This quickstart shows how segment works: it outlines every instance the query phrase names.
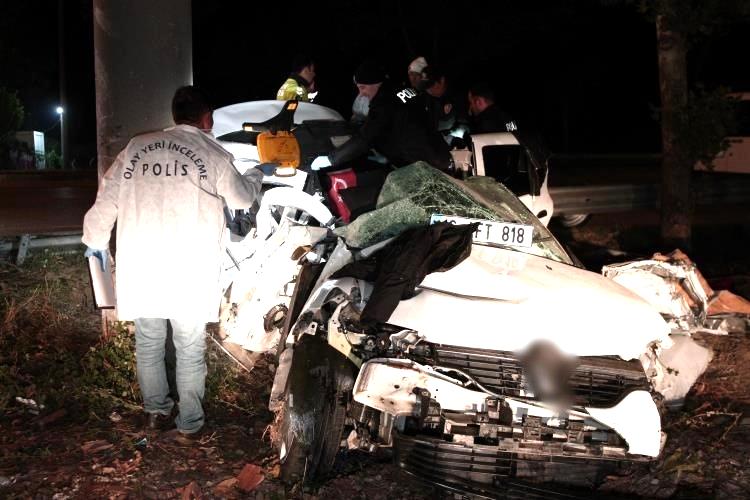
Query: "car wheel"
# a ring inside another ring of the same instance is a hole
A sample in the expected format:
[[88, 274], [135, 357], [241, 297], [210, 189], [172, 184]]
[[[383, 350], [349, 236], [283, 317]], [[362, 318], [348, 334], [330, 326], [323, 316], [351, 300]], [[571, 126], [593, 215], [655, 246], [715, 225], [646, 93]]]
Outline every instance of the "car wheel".
[[346, 419], [346, 412], [354, 380], [354, 368], [349, 361], [323, 341], [315, 337], [310, 336], [301, 340], [295, 348], [286, 394], [286, 402], [278, 417], [278, 444], [281, 467], [281, 479], [288, 483], [309, 482], [326, 476], [333, 467], [341, 442]]
[[579, 226], [585, 223], [589, 218], [591, 214], [568, 214], [560, 216], [560, 222], [563, 227], [574, 227]]

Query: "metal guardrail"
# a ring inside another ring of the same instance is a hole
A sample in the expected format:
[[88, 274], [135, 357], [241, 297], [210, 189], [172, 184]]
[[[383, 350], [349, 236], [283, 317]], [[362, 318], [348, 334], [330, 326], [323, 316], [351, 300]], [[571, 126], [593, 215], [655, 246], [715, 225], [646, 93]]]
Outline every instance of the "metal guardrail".
[[585, 214], [619, 212], [641, 209], [656, 208], [657, 204], [659, 185], [649, 184], [640, 185], [626, 184], [623, 185], [581, 186], [565, 187], [551, 187], [549, 191], [554, 204], [554, 215]]
[[[615, 185], [559, 187], [550, 187], [550, 195], [554, 201], [554, 215], [609, 213], [645, 209], [657, 209], [660, 205], [660, 184], [620, 184]], [[750, 203], [750, 178], [724, 177], [722, 178], [702, 178], [694, 182], [695, 201], [697, 205], [727, 204]]]
[[29, 249], [45, 248], [77, 247], [82, 245], [82, 234], [78, 233], [66, 233], [57, 235], [35, 236], [24, 234], [19, 237], [0, 239], [0, 257], [6, 256], [15, 253], [15, 261], [17, 265], [21, 265], [25, 259]]
[[570, 187], [550, 187], [550, 195], [554, 203], [554, 215], [585, 214], [629, 211], [636, 209], [653, 208], [657, 207], [658, 185], [629, 185], [578, 186]]
[[[550, 195], [554, 201], [554, 215], [609, 213], [645, 209], [658, 209], [660, 202], [660, 184], [617, 184], [613, 185], [558, 187], [550, 187]], [[696, 205], [713, 205], [750, 203], [750, 177], [734, 177], [704, 177], [694, 182]], [[20, 238], [4, 239], [0, 238], [0, 255], [16, 251], [22, 262], [27, 249], [34, 248], [75, 246], [81, 244], [81, 233], [65, 233], [61, 234], [38, 237], [23, 234]]]

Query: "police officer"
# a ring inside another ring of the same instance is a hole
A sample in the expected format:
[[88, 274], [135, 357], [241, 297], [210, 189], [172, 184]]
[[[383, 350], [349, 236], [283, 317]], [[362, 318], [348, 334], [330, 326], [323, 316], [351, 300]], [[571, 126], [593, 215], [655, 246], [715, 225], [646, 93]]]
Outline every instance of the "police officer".
[[170, 398], [164, 359], [167, 322], [171, 323], [176, 351], [176, 380], [179, 399], [179, 414], [176, 419], [179, 440], [193, 441], [205, 423], [202, 402], [205, 389], [205, 323], [217, 320], [220, 297], [220, 275], [225, 227], [224, 204], [237, 210], [251, 206], [260, 192], [263, 172], [253, 168], [241, 176], [232, 164], [233, 157], [207, 133], [213, 126], [212, 112], [204, 93], [191, 85], [177, 90], [172, 103], [172, 113], [176, 126], [134, 137], [119, 155], [101, 180], [95, 203], [84, 217], [82, 242], [88, 247], [85, 255], [98, 257], [104, 265], [108, 260], [107, 251], [111, 231], [116, 221], [117, 309], [119, 320], [135, 320], [137, 372], [149, 429], [164, 429], [167, 425], [175, 402]]
[[320, 156], [314, 160], [311, 166], [313, 170], [339, 165], [364, 155], [371, 146], [388, 159], [391, 164], [399, 168], [421, 160], [441, 170], [446, 170], [450, 167], [451, 159], [448, 147], [438, 132], [431, 127], [423, 99], [412, 87], [395, 88], [390, 85], [381, 66], [373, 61], [366, 61], [356, 70], [354, 79], [360, 94], [370, 98], [369, 112], [363, 125], [350, 140], [326, 156]]
[[449, 91], [446, 72], [439, 66], [436, 65], [426, 66], [422, 73], [422, 79], [418, 88], [424, 92], [427, 106], [426, 107], [428, 113], [433, 127], [444, 135], [450, 133], [457, 124], [457, 111]]
[[292, 64], [292, 71], [288, 77], [278, 90], [276, 95], [276, 99], [285, 101], [295, 99], [306, 102], [310, 100], [310, 93], [314, 90], [316, 72], [315, 71], [315, 62], [309, 55], [301, 54], [294, 57]]
[[505, 132], [516, 133], [518, 130], [518, 126], [515, 120], [507, 113], [499, 108], [495, 103], [495, 96], [494, 92], [487, 82], [477, 82], [469, 89], [468, 94], [470, 121], [471, 132], [475, 134], [497, 132]]
[[407, 73], [409, 84], [412, 88], [419, 88], [421, 82], [424, 77], [423, 73], [428, 64], [426, 60], [423, 56], [419, 56], [412, 60], [408, 66]]
[[550, 154], [539, 133], [527, 125], [519, 126], [518, 122], [506, 112], [502, 110], [496, 105], [494, 92], [488, 82], [477, 82], [469, 88], [468, 95], [470, 120], [469, 122], [471, 134], [477, 134], [499, 132], [511, 133], [526, 151], [539, 177], [537, 184], [541, 185], [548, 169], [547, 164]]

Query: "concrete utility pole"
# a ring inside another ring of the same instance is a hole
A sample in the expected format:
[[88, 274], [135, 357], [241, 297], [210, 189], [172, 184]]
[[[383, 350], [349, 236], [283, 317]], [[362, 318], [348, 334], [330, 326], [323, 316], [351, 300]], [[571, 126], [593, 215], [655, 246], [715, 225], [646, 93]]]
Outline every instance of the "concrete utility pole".
[[[97, 130], [98, 173], [100, 179], [133, 135], [164, 128], [173, 124], [171, 117], [171, 100], [177, 87], [192, 84], [192, 37], [191, 0], [93, 0], [95, 75]], [[111, 334], [110, 325], [117, 319], [114, 310], [102, 310], [102, 334], [105, 339]]]
[[161, 129], [171, 125], [171, 99], [177, 87], [192, 84], [192, 45], [191, 0], [135, 0], [121, 1], [93, 0], [98, 169], [100, 178], [132, 136], [143, 132]]

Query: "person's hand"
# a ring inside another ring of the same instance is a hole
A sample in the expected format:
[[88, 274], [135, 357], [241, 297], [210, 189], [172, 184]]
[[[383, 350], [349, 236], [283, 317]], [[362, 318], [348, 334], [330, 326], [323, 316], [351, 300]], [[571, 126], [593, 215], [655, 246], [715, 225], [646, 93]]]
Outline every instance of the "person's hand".
[[311, 169], [314, 171], [320, 170], [321, 168], [325, 168], [331, 166], [331, 162], [328, 156], [319, 156], [314, 159], [311, 165]]
[[106, 272], [109, 266], [108, 251], [105, 249], [102, 250], [98, 249], [94, 249], [88, 246], [84, 254], [84, 257], [88, 258], [93, 256], [99, 259], [102, 272]]
[[449, 135], [456, 138], [463, 138], [467, 135], [469, 134], [469, 130], [467, 126], [463, 125], [457, 125], [452, 129], [450, 130]]
[[265, 176], [269, 176], [273, 175], [277, 167], [277, 165], [272, 163], [261, 163], [263, 164], [259, 164], [254, 167], [255, 168], [261, 171]]

